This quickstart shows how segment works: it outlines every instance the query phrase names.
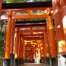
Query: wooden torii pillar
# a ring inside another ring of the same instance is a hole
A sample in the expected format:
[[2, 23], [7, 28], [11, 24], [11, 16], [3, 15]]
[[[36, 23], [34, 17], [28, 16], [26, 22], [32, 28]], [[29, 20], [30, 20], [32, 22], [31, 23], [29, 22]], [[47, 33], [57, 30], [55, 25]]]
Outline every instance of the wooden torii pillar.
[[47, 29], [46, 31], [45, 29], [44, 34], [44, 39], [45, 45], [44, 43], [45, 51], [44, 49], [45, 53], [43, 54], [45, 54], [46, 62], [49, 66], [49, 64], [50, 52], [48, 41]]
[[[65, 45], [65, 39], [63, 29], [62, 20], [61, 11], [60, 4], [60, 0], [52, 0], [53, 7], [54, 13], [54, 17], [56, 29], [56, 36], [57, 34], [56, 38], [57, 36], [58, 48], [58, 54], [64, 54], [64, 53], [63, 49], [59, 48], [62, 47], [59, 45]], [[60, 32], [61, 32], [61, 33], [60, 34]], [[61, 50], [60, 51], [60, 49], [61, 49]]]
[[[46, 37], [44, 36], [44, 40], [42, 42], [43, 43], [43, 58], [44, 58], [43, 62], [46, 64], [46, 48], [45, 45], [47, 44], [45, 43]], [[45, 34], [44, 34], [45, 35]]]
[[10, 48], [11, 40], [10, 42], [11, 38], [11, 32], [12, 20], [12, 13], [11, 9], [8, 13], [8, 19], [7, 30], [6, 39], [5, 50], [4, 57], [3, 66], [10, 66]]
[[21, 33], [20, 35], [19, 39], [20, 37], [20, 41], [19, 52], [19, 63], [21, 66], [24, 62], [23, 55], [24, 50], [23, 52], [23, 39]]
[[[56, 31], [56, 35], [58, 46], [58, 54], [64, 54], [63, 51], [60, 51], [60, 45], [64, 44], [65, 46], [65, 39], [63, 30], [62, 19], [60, 6], [60, 0], [52, 0], [54, 13], [54, 18]], [[61, 33], [60, 34], [60, 32], [61, 32]], [[61, 50], [62, 50], [62, 49], [61, 48]]]
[[22, 39], [22, 43], [23, 49], [23, 59], [25, 62], [25, 46], [24, 39]]
[[[62, 21], [64, 33], [65, 39], [66, 41], [66, 0], [61, 0], [60, 3], [62, 16]], [[65, 52], [64, 54], [66, 58], [66, 44], [65, 44], [63, 48], [64, 48], [64, 52]]]
[[48, 16], [47, 21], [47, 25], [48, 35], [49, 39], [48, 37], [50, 44], [49, 42], [50, 46], [49, 44], [50, 48], [50, 55], [52, 62], [51, 61], [52, 65], [53, 66], [54, 66], [56, 61], [55, 62], [56, 58], [56, 49], [55, 40], [54, 36], [55, 38], [54, 33], [54, 29], [52, 21], [51, 9], [49, 8], [47, 8]]
[[17, 28], [16, 31], [16, 41], [15, 46], [15, 50], [14, 55], [15, 53], [14, 62], [14, 66], [18, 66], [20, 64], [18, 63], [19, 57], [19, 28]]
[[13, 64], [14, 58], [14, 52], [13, 54], [14, 48], [14, 41], [15, 29], [15, 20], [12, 20], [11, 31], [11, 38], [10, 42], [11, 40], [10, 45], [10, 54], [11, 64]]
[[[59, 59], [59, 56], [65, 54], [65, 52], [63, 51], [62, 47], [63, 48], [63, 45], [65, 45], [66, 44], [66, 42], [65, 42], [64, 31], [63, 31], [63, 24], [62, 24], [62, 14], [61, 14], [61, 10], [63, 11], [64, 9], [62, 10], [60, 6], [60, 0], [52, 0], [53, 11], [54, 11], [54, 23], [55, 23], [55, 28], [56, 28], [56, 39], [57, 39], [57, 44], [58, 44], [57, 50], [58, 49], [57, 52], [59, 53], [57, 55], [58, 56], [58, 59]], [[61, 64], [58, 62], [58, 64]], [[61, 0], [62, 1], [62, 0]], [[59, 61], [59, 60], [58, 60]]]

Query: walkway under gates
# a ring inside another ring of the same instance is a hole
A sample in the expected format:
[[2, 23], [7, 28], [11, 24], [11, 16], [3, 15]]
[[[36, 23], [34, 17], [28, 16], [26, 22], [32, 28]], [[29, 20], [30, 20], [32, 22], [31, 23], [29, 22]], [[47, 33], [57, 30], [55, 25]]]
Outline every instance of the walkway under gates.
[[[2, 5], [2, 0], [0, 0], [0, 12], [1, 16], [0, 14], [0, 20], [6, 20], [7, 22], [6, 38], [5, 43], [4, 55], [3, 66], [12, 66], [10, 65], [17, 66], [22, 66], [20, 65], [27, 66], [49, 66], [47, 65], [52, 66], [61, 66], [61, 65], [65, 66], [66, 60], [65, 62], [66, 52], [66, 15], [65, 17], [66, 13], [66, 0], [52, 0], [52, 3], [51, 1], [43, 2], [23, 3], [14, 3], [8, 4], [10, 3], [3, 3]], [[4, 12], [8, 12], [4, 14], [1, 14], [2, 13]], [[24, 12], [26, 13], [21, 13]], [[36, 11], [38, 12], [35, 12]]]
[[46, 66], [42, 64], [30, 63], [26, 63], [22, 66]]

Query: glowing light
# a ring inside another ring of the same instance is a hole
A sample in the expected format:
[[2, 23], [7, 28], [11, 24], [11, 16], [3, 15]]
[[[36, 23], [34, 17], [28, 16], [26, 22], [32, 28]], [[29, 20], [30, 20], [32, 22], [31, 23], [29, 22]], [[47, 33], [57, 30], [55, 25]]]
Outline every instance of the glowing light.
[[43, 11], [46, 13], [47, 13], [47, 10]]
[[65, 42], [66, 41], [62, 40], [58, 42], [58, 51], [61, 52], [63, 51], [62, 47], [63, 47], [64, 44], [65, 46]]
[[37, 34], [37, 32], [33, 32], [33, 34]]
[[49, 53], [47, 53], [46, 56], [49, 57]]
[[31, 44], [33, 44], [33, 41], [31, 41]]
[[[58, 11], [58, 9], [56, 9], [54, 13], [54, 16]], [[58, 7], [57, 6], [57, 8], [58, 8]]]
[[26, 40], [23, 42], [31, 42], [27, 40]]
[[3, 15], [2, 15], [0, 19], [7, 19], [7, 17]]
[[51, 13], [53, 13], [53, 10], [51, 10]]
[[42, 46], [42, 43], [39, 45]]
[[18, 56], [16, 52], [15, 54], [15, 58], [18, 58]]
[[27, 43], [24, 44], [27, 45]]
[[41, 47], [41, 51], [43, 48], [44, 47]]
[[66, 28], [66, 16], [64, 16], [62, 22], [63, 20], [63, 27]]
[[60, 28], [60, 25], [58, 25], [57, 28]]
[[50, 25], [49, 29], [53, 29], [52, 25], [51, 27]]

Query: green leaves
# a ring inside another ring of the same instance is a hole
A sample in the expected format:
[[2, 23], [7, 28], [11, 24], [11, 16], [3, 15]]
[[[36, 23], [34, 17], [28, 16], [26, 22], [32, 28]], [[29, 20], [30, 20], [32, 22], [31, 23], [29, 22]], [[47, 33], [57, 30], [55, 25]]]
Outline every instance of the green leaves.
[[6, 3], [15, 3], [22, 2], [26, 2], [28, 0], [6, 0]]
[[0, 57], [3, 57], [4, 55], [4, 32], [1, 32], [0, 30]]
[[[18, 3], [23, 2], [27, 2], [28, 0], [6, 0], [6, 3]], [[52, 1], [50, 0], [33, 0], [33, 2], [45, 1]], [[30, 1], [32, 0], [29, 0]]]

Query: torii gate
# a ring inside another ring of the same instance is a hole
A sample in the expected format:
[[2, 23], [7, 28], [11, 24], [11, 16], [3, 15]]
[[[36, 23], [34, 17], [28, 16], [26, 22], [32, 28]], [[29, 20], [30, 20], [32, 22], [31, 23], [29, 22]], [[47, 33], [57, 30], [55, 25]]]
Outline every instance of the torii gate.
[[[63, 5], [60, 7], [60, 0], [52, 0], [52, 3], [53, 3], [53, 10], [54, 10], [54, 15], [51, 12], [52, 7], [45, 7], [43, 5], [41, 7], [37, 5], [37, 7], [34, 7], [32, 6], [32, 8], [29, 7], [29, 8], [27, 8], [25, 7], [22, 9], [21, 8], [19, 9], [19, 6], [18, 9], [2, 9], [2, 0], [0, 0], [0, 2], [1, 4], [0, 5], [1, 5], [0, 10], [1, 12], [8, 11], [8, 14], [5, 15], [2, 15], [0, 19], [8, 19], [8, 28], [7, 28], [7, 35], [6, 35], [6, 45], [5, 45], [5, 59], [4, 59], [4, 66], [10, 66], [10, 40], [12, 40], [13, 43], [13, 37], [14, 37], [14, 30], [15, 30], [15, 27], [14, 26], [15, 26], [15, 20], [14, 19], [22, 19], [25, 18], [26, 19], [26, 18], [48, 18], [48, 21], [47, 21], [47, 27], [48, 29], [47, 29], [48, 30], [48, 34], [49, 34], [50, 42], [51, 43], [51, 53], [52, 53], [53, 59], [56, 55], [55, 54], [56, 54], [56, 51], [52, 49], [54, 49], [55, 46], [55, 42], [54, 42], [54, 29], [52, 24], [52, 16], [54, 16], [55, 24], [56, 26], [57, 43], [58, 43], [58, 47], [59, 47], [58, 54], [65, 54], [66, 53], [66, 50], [62, 50], [60, 51], [60, 43], [61, 45], [63, 44], [65, 48], [66, 45], [65, 45], [65, 37], [64, 36], [65, 34], [64, 34], [65, 33], [65, 29], [64, 29], [64, 32], [63, 33], [62, 18], [60, 13], [62, 13], [63, 14], [63, 18], [65, 16], [65, 9], [64, 6], [66, 6], [66, 4], [65, 5], [66, 1], [65, 0], [61, 0], [62, 1], [61, 4]], [[35, 9], [38, 10], [39, 9], [42, 10], [47, 8], [47, 13], [44, 13], [40, 15], [33, 15], [31, 14], [31, 10], [35, 10]], [[20, 10], [28, 10], [28, 15], [17, 15], [17, 14], [13, 14], [14, 11], [16, 12], [16, 11], [20, 11]], [[18, 54], [17, 54], [17, 51], [18, 49], [15, 49], [16, 50], [16, 52], [15, 52], [15, 66], [18, 66], [18, 63], [16, 63], [16, 62], [18, 62]], [[18, 38], [16, 39], [17, 41], [16, 41], [16, 46], [18, 42]], [[17, 30], [17, 37], [20, 37], [18, 36], [18, 30]], [[13, 24], [13, 31], [12, 28], [11, 28]], [[62, 12], [61, 12], [61, 8], [62, 8]], [[64, 14], [62, 12], [64, 12]], [[4, 18], [2, 18], [3, 16]], [[12, 36], [11, 38], [10, 36]], [[5, 63], [6, 60], [6, 63]], [[63, 22], [64, 23], [64, 21]], [[61, 33], [60, 32], [61, 31]], [[66, 49], [64, 48], [64, 49]], [[43, 3], [44, 4], [44, 3]], [[34, 4], [35, 5], [35, 4]], [[14, 6], [13, 6], [14, 7]], [[43, 6], [43, 7], [42, 7]], [[56, 7], [57, 7], [57, 8]], [[65, 28], [65, 27], [64, 27]], [[59, 38], [60, 37], [60, 38]], [[17, 55], [16, 55], [17, 54]]]

